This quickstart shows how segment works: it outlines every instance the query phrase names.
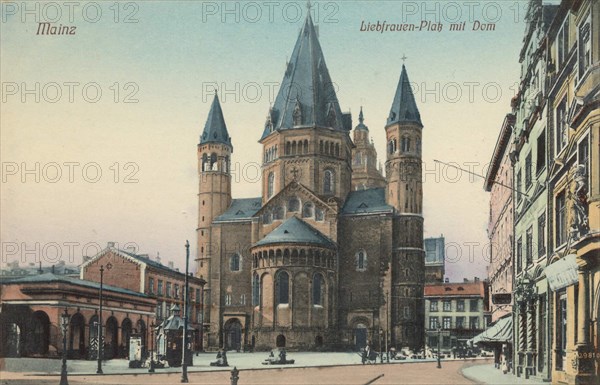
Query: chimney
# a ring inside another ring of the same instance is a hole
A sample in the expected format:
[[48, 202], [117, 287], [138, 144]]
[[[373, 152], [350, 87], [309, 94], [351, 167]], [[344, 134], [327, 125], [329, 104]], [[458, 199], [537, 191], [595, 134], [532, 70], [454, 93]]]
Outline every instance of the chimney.
[[467, 278], [463, 278], [463, 282], [466, 283], [470, 282], [469, 281]]
[[444, 281], [445, 283], [449, 283], [449, 278], [446, 277]]
[[115, 242], [112, 242], [110, 240], [107, 244], [107, 248], [114, 248], [115, 246]]
[[156, 260], [160, 265], [161, 261], [159, 252], [157, 252]]
[[173, 261], [169, 261], [168, 263], [168, 267], [171, 269], [174, 269], [174, 263]]
[[474, 282], [479, 282], [480, 281], [479, 277], [474, 277]]

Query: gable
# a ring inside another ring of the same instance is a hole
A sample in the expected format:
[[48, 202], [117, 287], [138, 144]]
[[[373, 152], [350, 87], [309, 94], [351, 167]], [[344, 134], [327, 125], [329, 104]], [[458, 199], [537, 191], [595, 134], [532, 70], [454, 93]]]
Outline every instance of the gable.
[[295, 181], [292, 181], [274, 196], [261, 208], [252, 216], [257, 217], [261, 217], [265, 212], [272, 211], [278, 207], [283, 205], [287, 205], [289, 199], [293, 197], [298, 197], [301, 204], [308, 201], [312, 202], [317, 207], [323, 210], [332, 212], [337, 214], [338, 208], [335, 201], [329, 200], [327, 203], [302, 184]]

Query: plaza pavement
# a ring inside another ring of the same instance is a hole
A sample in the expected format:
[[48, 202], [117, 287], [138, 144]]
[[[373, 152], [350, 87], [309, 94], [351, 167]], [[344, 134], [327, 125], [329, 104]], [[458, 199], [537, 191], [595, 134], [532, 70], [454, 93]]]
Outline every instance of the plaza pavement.
[[[265, 352], [259, 353], [228, 353], [229, 368], [210, 367], [209, 363], [215, 359], [215, 353], [206, 353], [194, 358], [194, 366], [189, 367], [189, 380], [191, 384], [230, 385], [231, 369], [235, 366], [240, 370], [238, 385], [269, 385], [273, 384], [308, 385], [366, 384], [370, 382], [374, 385], [395, 384], [447, 384], [451, 385], [474, 384], [540, 384], [534, 381], [519, 379], [511, 375], [504, 375], [490, 364], [491, 359], [442, 360], [442, 369], [438, 369], [435, 360], [416, 360], [396, 361], [390, 364], [362, 365], [357, 353], [289, 353], [288, 358], [297, 360], [295, 365], [261, 365], [262, 360], [268, 356]], [[97, 365], [95, 361], [68, 361], [69, 385], [90, 384], [171, 384], [180, 383], [181, 368], [157, 369], [155, 374], [149, 374], [146, 369], [129, 369], [127, 360], [111, 360], [103, 364], [104, 375], [95, 375]], [[61, 360], [20, 358], [0, 360], [0, 385], [43, 385], [58, 384]]]

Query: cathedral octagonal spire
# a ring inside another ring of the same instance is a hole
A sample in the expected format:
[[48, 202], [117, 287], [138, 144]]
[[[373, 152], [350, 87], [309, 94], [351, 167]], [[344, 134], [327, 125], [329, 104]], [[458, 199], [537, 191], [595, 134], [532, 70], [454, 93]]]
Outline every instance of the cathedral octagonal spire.
[[203, 132], [200, 138], [200, 144], [211, 143], [219, 143], [226, 144], [231, 146], [231, 139], [229, 136], [216, 90], [215, 89], [215, 94]]
[[387, 121], [387, 126], [397, 123], [410, 122], [416, 123], [422, 127], [423, 125], [421, 121], [420, 115], [410, 83], [405, 66], [403, 63], [400, 78]]
[[272, 131], [314, 126], [325, 127], [340, 131], [349, 131], [347, 118], [341, 111], [335, 90], [334, 84], [331, 79], [312, 19], [309, 11], [302, 29], [299, 34], [290, 59], [287, 64], [283, 79], [274, 104], [269, 113], [269, 118], [264, 130], [261, 140], [268, 136]]

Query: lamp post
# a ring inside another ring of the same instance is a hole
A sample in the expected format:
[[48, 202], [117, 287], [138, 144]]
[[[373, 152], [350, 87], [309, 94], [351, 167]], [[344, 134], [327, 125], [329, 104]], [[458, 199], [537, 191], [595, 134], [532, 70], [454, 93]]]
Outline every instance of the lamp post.
[[200, 306], [201, 311], [200, 338], [200, 352], [204, 352], [204, 344], [203, 340], [204, 330], [204, 287], [207, 282], [207, 281], [203, 279], [202, 275], [201, 274], [199, 281], [201, 287]]
[[68, 385], [67, 370], [67, 341], [66, 337], [69, 321], [69, 315], [65, 307], [64, 313], [61, 314], [60, 319], [63, 335], [63, 342], [62, 363], [61, 374], [60, 385]]
[[441, 357], [440, 353], [441, 349], [441, 342], [442, 330], [439, 326], [438, 329], [438, 336], [437, 359], [437, 368], [440, 369], [442, 368], [441, 363]]
[[[97, 369], [97, 374], [103, 374], [102, 366], [103, 346], [102, 324], [103, 324], [102, 318], [103, 304], [103, 279], [104, 267], [105, 266], [101, 265], [100, 270], [100, 281], [99, 304], [99, 311], [98, 334]], [[112, 268], [112, 264], [109, 262], [106, 267], [108, 271]]]
[[151, 331], [151, 340], [152, 344], [150, 352], [150, 356], [151, 360], [150, 363], [150, 367], [148, 370], [149, 373], [155, 373], [154, 360], [153, 361], [155, 346], [154, 334], [154, 330], [156, 326], [154, 322], [153, 321], [150, 325]]
[[189, 273], [189, 241], [186, 240], [185, 249], [186, 247], [186, 258], [185, 281], [184, 308], [184, 316], [183, 337], [182, 350], [183, 348], [182, 357], [182, 374], [181, 383], [187, 383], [189, 382], [187, 374], [187, 343], [188, 315], [188, 305]]

